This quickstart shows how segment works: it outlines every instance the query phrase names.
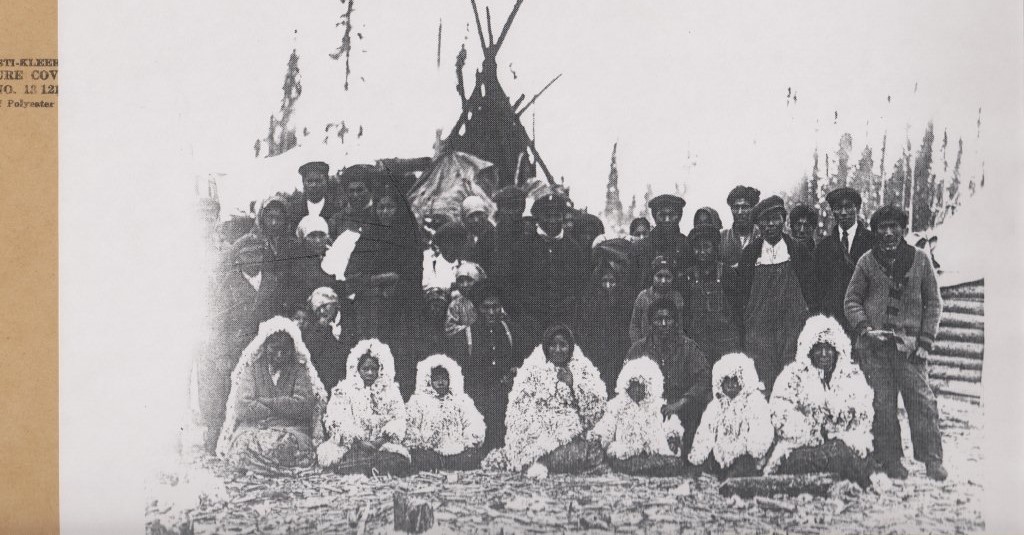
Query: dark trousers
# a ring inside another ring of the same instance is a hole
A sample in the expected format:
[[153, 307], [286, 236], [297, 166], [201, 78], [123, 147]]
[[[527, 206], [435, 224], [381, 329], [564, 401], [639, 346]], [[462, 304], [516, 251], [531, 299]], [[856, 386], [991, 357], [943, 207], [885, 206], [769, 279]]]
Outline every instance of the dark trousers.
[[923, 362], [911, 363], [907, 354], [897, 350], [894, 342], [880, 346], [865, 344], [859, 345], [860, 364], [868, 382], [874, 391], [874, 419], [872, 428], [875, 457], [879, 462], [888, 463], [900, 460], [903, 456], [901, 430], [897, 413], [897, 396], [901, 394], [908, 414], [915, 459], [922, 462], [942, 462], [943, 455], [936, 398], [928, 382], [927, 364]]

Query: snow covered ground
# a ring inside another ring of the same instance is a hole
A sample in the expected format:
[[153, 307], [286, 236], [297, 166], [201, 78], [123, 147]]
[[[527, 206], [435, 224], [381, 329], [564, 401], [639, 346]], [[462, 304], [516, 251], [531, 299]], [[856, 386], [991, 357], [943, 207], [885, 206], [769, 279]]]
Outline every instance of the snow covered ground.
[[[216, 461], [206, 461], [204, 466], [226, 485], [227, 499], [205, 500], [193, 515], [195, 533], [238, 533], [389, 532], [392, 528], [392, 502], [394, 490], [406, 491], [434, 505], [435, 532], [486, 533], [525, 533], [561, 531], [667, 532], [692, 531], [700, 533], [967, 533], [984, 531], [982, 515], [982, 406], [968, 402], [939, 398], [948, 480], [938, 483], [925, 478], [923, 465], [909, 460], [910, 479], [862, 492], [843, 483], [835, 486], [831, 497], [775, 497], [793, 511], [769, 510], [751, 500], [719, 496], [717, 481], [705, 475], [698, 479], [628, 477], [606, 472], [585, 476], [554, 476], [538, 482], [513, 474], [472, 473], [426, 473], [403, 479], [317, 474], [303, 479], [272, 479], [227, 473]], [[906, 417], [902, 414], [906, 455], [911, 452]]]

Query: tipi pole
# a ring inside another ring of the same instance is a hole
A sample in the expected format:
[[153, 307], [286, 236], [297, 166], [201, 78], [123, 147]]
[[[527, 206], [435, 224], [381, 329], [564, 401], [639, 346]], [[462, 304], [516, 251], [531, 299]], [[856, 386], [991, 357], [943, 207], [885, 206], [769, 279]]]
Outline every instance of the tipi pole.
[[522, 4], [524, 0], [517, 0], [517, 1], [504, 25], [495, 47], [496, 49], [495, 51], [501, 47], [504, 40], [510, 28], [511, 24]]
[[485, 40], [477, 7], [476, 0], [471, 0], [471, 4], [473, 9], [475, 19], [476, 27], [478, 31], [478, 35], [480, 40], [481, 46], [486, 55], [488, 48], [487, 44]]
[[545, 86], [520, 110], [516, 112], [516, 116], [521, 116], [550, 86], [562, 76], [562, 72], [554, 78]]
[[491, 20], [491, 15], [489, 6], [485, 6], [485, 10], [487, 26], [487, 31], [490, 45], [493, 46], [494, 44], [494, 39]]

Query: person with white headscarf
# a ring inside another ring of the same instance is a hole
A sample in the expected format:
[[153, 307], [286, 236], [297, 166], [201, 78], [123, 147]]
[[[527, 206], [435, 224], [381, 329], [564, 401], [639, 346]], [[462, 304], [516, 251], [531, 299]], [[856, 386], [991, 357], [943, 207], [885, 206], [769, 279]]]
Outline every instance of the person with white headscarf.
[[600, 444], [585, 435], [603, 415], [607, 401], [607, 392], [597, 369], [583, 354], [574, 340], [571, 330], [563, 325], [554, 325], [545, 332], [543, 340], [517, 371], [510, 394], [505, 420], [506, 427], [505, 446], [492, 451], [483, 462], [484, 468], [518, 471], [525, 469], [528, 477], [545, 478], [548, 473], [579, 473], [601, 464], [603, 453]]
[[395, 379], [394, 360], [389, 347], [376, 339], [361, 340], [350, 352], [347, 359], [346, 376], [333, 390], [324, 420], [329, 437], [316, 451], [320, 467], [342, 474], [362, 473], [366, 475], [381, 474], [403, 475], [410, 471], [410, 454], [402, 444], [406, 435], [406, 409]]
[[757, 474], [774, 441], [775, 429], [772, 424], [771, 413], [763, 392], [764, 386], [759, 380], [753, 360], [741, 353], [725, 354], [712, 368], [712, 386], [713, 396], [703, 414], [688, 459], [694, 465], [702, 465], [706, 471], [724, 477], [739, 477]]
[[599, 441], [605, 449], [606, 458], [613, 470], [627, 474], [659, 477], [678, 476], [687, 472], [685, 457], [680, 455], [684, 430], [678, 416], [672, 414], [667, 420], [661, 413], [661, 407], [666, 403], [663, 397], [664, 378], [657, 363], [646, 356], [626, 362], [616, 381], [616, 395], [608, 404], [604, 415], [590, 432], [588, 436]]
[[483, 455], [481, 447], [485, 437], [486, 428], [483, 416], [476, 407], [473, 401], [464, 391], [464, 380], [461, 368], [455, 361], [443, 354], [434, 354], [417, 363], [416, 391], [407, 403], [407, 433], [405, 445], [409, 448], [414, 468], [421, 470], [465, 470], [478, 468]]
[[833, 472], [866, 486], [870, 484], [871, 464], [866, 458], [873, 446], [872, 425], [874, 415], [873, 402], [874, 394], [860, 368], [851, 358], [851, 343], [840, 324], [831, 317], [819, 315], [809, 318], [798, 338], [796, 360], [785, 367], [778, 377], [769, 404], [778, 439], [764, 472], [789, 474], [823, 472]]
[[331, 287], [319, 287], [311, 293], [306, 302], [306, 321], [302, 331], [303, 340], [310, 352], [313, 365], [328, 389], [333, 389], [345, 375], [346, 356], [356, 342], [356, 326], [354, 318], [354, 307], [349, 299], [341, 299]]
[[325, 436], [320, 422], [327, 403], [327, 393], [310, 361], [309, 353], [302, 341], [298, 327], [289, 319], [277, 316], [262, 323], [255, 338], [245, 349], [232, 375], [225, 420], [216, 449], [218, 455], [235, 468], [268, 475], [293, 475], [315, 466], [315, 449]]

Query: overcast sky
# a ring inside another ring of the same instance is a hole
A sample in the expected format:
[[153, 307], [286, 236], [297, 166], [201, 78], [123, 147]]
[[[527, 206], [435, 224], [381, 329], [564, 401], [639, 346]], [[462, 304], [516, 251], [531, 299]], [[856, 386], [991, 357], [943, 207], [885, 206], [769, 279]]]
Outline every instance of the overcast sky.
[[[981, 10], [969, 3], [785, 2], [736, 4], [653, 1], [606, 4], [577, 0], [556, 2], [525, 1], [499, 55], [499, 76], [509, 97], [531, 96], [559, 72], [564, 75], [523, 118], [529, 131], [535, 116], [538, 147], [555, 176], [564, 176], [579, 204], [601, 209], [612, 144], [618, 139], [623, 202], [650, 182], [658, 193], [682, 184], [693, 207], [709, 203], [723, 209], [724, 192], [741, 181], [771, 192], [787, 189], [810, 168], [814, 147], [835, 152], [841, 132], [853, 134], [855, 159], [868, 142], [875, 148], [876, 167], [883, 133], [889, 133], [888, 171], [908, 132], [916, 151], [927, 121], [966, 141], [966, 168], [985, 160], [989, 176], [1010, 166], [1001, 160], [999, 128], [1019, 96], [1017, 54], [1008, 54], [1020, 41], [1017, 5], [993, 2]], [[353, 18], [355, 33], [349, 91], [343, 89], [345, 63], [327, 57], [341, 42], [337, 22], [343, 6], [335, 0], [313, 0], [302, 11], [285, 9], [289, 2], [215, 2], [203, 19], [189, 21], [189, 33], [209, 39], [180, 53], [187, 66], [181, 132], [168, 141], [185, 144], [195, 170], [247, 171], [254, 139], [265, 134], [269, 115], [278, 109], [287, 56], [297, 48], [304, 93], [299, 100], [297, 121], [315, 131], [331, 120], [364, 126], [365, 137], [322, 156], [345, 165], [382, 157], [430, 155], [436, 128], [446, 135], [460, 112], [453, 67], [460, 44], [468, 46], [467, 92], [481, 54], [468, 1], [377, 0], [356, 2]], [[490, 7], [496, 34], [514, 1], [479, 2]], [[441, 68], [436, 63], [438, 22], [443, 23]], [[982, 108], [983, 146], [976, 146], [978, 107]], [[302, 149], [313, 155], [323, 146], [310, 137]]]

